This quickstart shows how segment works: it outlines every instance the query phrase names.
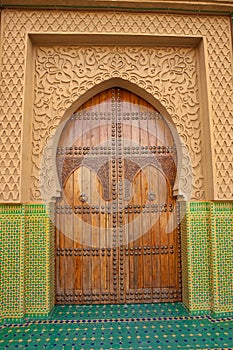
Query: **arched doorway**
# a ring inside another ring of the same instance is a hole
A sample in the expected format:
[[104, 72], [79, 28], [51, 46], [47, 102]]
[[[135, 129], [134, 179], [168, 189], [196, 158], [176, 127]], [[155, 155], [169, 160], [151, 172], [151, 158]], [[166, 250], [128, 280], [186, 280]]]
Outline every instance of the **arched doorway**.
[[181, 301], [181, 280], [180, 249], [176, 202], [172, 191], [175, 180], [177, 159], [173, 136], [164, 118], [154, 107], [138, 96], [126, 90], [116, 87], [100, 93], [81, 106], [68, 120], [60, 137], [57, 152], [57, 165], [62, 191], [61, 198], [56, 201], [56, 304], [113, 303], [131, 303], [173, 301]]

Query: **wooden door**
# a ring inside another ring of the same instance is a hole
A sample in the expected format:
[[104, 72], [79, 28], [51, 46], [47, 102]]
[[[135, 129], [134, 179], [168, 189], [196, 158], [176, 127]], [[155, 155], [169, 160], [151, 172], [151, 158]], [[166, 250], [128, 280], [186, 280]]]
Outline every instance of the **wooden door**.
[[172, 190], [176, 174], [176, 150], [171, 132], [163, 116], [144, 100], [128, 91], [118, 88], [114, 88], [103, 92], [91, 99], [75, 112], [67, 122], [61, 135], [57, 151], [57, 164], [63, 193], [56, 204], [56, 304], [115, 303], [131, 303], [173, 301], [181, 301], [180, 252], [176, 202], [172, 194]]

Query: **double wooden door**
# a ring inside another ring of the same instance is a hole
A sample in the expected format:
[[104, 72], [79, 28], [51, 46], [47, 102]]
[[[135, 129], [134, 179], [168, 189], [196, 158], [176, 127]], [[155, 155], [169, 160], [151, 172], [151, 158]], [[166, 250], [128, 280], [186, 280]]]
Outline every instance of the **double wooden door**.
[[57, 151], [57, 164], [62, 190], [61, 198], [56, 203], [56, 304], [115, 303], [132, 303], [174, 301], [181, 301], [180, 252], [176, 202], [172, 194], [172, 190], [176, 174], [176, 150], [171, 132], [163, 116], [153, 107], [144, 100], [128, 91], [118, 88], [112, 88], [101, 93], [92, 98], [74, 113], [67, 122], [61, 135]]

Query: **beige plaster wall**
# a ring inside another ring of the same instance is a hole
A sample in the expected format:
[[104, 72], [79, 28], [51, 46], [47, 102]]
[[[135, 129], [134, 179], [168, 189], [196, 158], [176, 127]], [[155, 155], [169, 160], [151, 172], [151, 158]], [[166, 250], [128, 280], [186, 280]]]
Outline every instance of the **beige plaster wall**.
[[[0, 131], [2, 143], [0, 147], [2, 156], [0, 170], [1, 194], [1, 203], [41, 201], [40, 189], [41, 169], [43, 184], [47, 191], [59, 191], [51, 167], [53, 153], [51, 149], [54, 145], [50, 140], [51, 135], [56, 134], [57, 128], [90, 94], [94, 93], [96, 84], [102, 84], [102, 90], [112, 78], [136, 90], [161, 109], [181, 137], [190, 157], [186, 159], [182, 165], [184, 169], [191, 164], [192, 168], [193, 186], [192, 199], [222, 200], [232, 200], [233, 188], [232, 149], [232, 125], [231, 120], [233, 107], [232, 92], [232, 47], [230, 18], [223, 16], [201, 16], [147, 13], [64, 11], [37, 11], [3, 10], [2, 15], [2, 41], [1, 102], [2, 127]], [[41, 157], [47, 143], [46, 154], [41, 164]], [[184, 186], [178, 182], [177, 191]]]

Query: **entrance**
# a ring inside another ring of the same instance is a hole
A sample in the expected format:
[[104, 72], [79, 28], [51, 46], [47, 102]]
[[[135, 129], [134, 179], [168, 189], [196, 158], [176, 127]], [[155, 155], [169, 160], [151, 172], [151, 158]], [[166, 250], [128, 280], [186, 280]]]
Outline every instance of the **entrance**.
[[67, 122], [60, 137], [57, 152], [57, 164], [62, 190], [61, 198], [56, 201], [56, 304], [135, 303], [162, 302], [181, 301], [181, 277], [180, 252], [176, 201], [173, 196], [172, 191], [176, 175], [176, 149], [173, 137], [166, 120], [154, 107], [138, 96], [128, 91], [117, 87], [102, 92], [89, 100], [74, 113]]

